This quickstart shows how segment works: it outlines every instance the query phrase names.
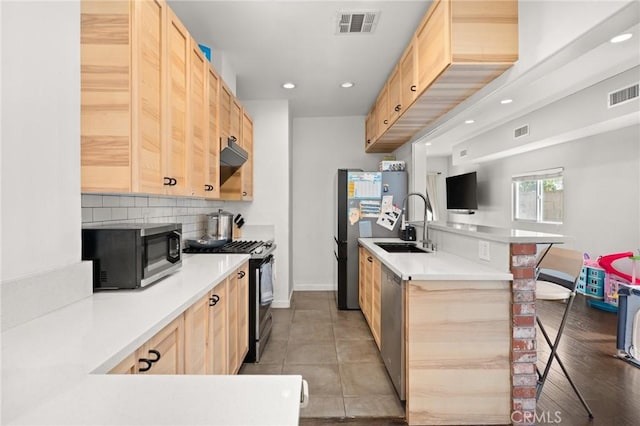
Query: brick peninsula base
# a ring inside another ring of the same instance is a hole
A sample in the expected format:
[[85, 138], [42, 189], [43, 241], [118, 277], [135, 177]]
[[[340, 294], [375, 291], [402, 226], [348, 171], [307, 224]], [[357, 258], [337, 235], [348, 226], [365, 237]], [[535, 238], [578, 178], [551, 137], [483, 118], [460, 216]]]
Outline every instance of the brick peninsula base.
[[512, 243], [510, 246], [511, 258], [510, 268], [513, 275], [512, 292], [512, 342], [511, 346], [512, 406], [511, 422], [515, 425], [535, 425], [536, 399], [536, 385], [537, 381], [536, 370], [537, 352], [536, 347], [535, 269], [537, 248], [536, 244], [518, 244]]

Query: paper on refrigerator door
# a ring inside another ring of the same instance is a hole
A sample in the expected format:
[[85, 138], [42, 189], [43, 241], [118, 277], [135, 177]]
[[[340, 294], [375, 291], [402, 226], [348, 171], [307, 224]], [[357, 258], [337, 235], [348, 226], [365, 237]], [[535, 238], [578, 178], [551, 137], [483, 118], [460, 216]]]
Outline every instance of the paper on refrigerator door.
[[[389, 230], [393, 230], [396, 224], [401, 216], [401, 209], [395, 206], [391, 205], [391, 208], [385, 211], [383, 210], [378, 218], [376, 223], [381, 226]], [[384, 199], [383, 202], [384, 205]]]

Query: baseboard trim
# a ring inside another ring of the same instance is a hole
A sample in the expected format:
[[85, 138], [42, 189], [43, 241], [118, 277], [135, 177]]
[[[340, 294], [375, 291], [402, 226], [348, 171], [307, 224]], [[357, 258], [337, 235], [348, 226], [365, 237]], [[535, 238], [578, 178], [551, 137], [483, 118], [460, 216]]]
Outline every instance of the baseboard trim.
[[318, 284], [300, 284], [294, 285], [294, 291], [335, 291], [336, 289], [335, 284], [329, 283], [322, 283]]
[[284, 300], [278, 300], [274, 299], [272, 302], [271, 307], [277, 309], [286, 309], [291, 307], [292, 292], [291, 291], [288, 295], [288, 299]]

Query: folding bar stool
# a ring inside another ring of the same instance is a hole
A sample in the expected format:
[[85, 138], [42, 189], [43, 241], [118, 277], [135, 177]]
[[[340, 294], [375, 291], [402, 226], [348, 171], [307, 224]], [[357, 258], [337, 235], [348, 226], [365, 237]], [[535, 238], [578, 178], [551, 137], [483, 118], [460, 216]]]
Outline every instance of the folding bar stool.
[[538, 377], [536, 399], [539, 399], [553, 361], [555, 359], [590, 417], [593, 418], [593, 414], [589, 406], [576, 386], [560, 358], [557, 351], [575, 296], [578, 279], [583, 265], [583, 255], [577, 251], [553, 247], [549, 247], [542, 255], [538, 263], [536, 271], [536, 300], [560, 301], [566, 303], [565, 310], [554, 341], [552, 342], [538, 315], [536, 315], [536, 321], [547, 343], [551, 349], [551, 353], [548, 359], [542, 374], [537, 369]]

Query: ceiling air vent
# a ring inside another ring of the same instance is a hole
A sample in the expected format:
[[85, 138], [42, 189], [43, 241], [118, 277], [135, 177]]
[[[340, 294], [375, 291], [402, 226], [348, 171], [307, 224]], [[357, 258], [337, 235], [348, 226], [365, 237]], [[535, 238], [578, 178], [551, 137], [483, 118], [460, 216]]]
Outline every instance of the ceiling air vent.
[[516, 139], [529, 135], [529, 125], [527, 124], [515, 129], [514, 130], [514, 139]]
[[339, 11], [337, 17], [338, 23], [337, 34], [364, 33], [372, 33], [378, 21], [379, 11], [370, 11]]
[[639, 97], [639, 83], [635, 84], [627, 87], [613, 92], [608, 93], [608, 107], [611, 108], [627, 102]]

